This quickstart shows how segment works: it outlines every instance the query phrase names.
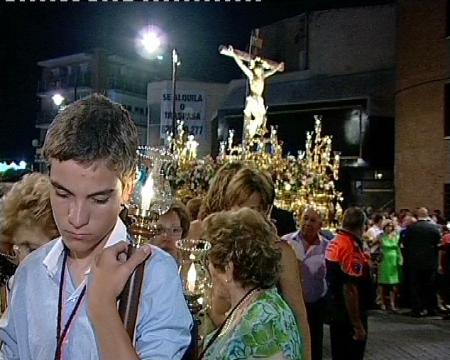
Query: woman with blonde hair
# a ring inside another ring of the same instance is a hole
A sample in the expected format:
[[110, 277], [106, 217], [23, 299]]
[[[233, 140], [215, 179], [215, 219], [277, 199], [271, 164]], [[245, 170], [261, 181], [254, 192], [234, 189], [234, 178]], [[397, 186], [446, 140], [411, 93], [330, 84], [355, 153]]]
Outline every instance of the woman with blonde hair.
[[294, 360], [303, 359], [302, 352], [303, 346], [294, 315], [275, 287], [280, 273], [281, 250], [276, 246], [277, 237], [276, 231], [266, 218], [257, 211], [247, 208], [243, 208], [236, 211], [219, 212], [210, 216], [205, 220], [203, 237], [213, 245], [209, 253], [209, 267], [214, 286], [228, 295], [231, 303], [231, 311], [216, 331], [206, 338], [203, 351], [199, 358], [208, 360], [254, 358], [280, 358]]
[[19, 263], [31, 252], [59, 235], [53, 216], [50, 201], [50, 182], [48, 176], [38, 173], [33, 173], [24, 176], [21, 181], [17, 182], [2, 199], [0, 206], [0, 237], [2, 245], [13, 250], [13, 255], [17, 255]]
[[37, 173], [32, 173], [24, 176], [21, 180], [14, 184], [10, 190], [4, 195], [0, 202], [0, 258], [1, 292], [0, 311], [4, 312], [7, 301], [7, 297], [5, 285], [8, 285], [8, 280], [14, 273], [17, 266], [29, 253], [58, 236], [58, 232], [53, 217], [50, 201], [50, 182], [48, 176]]
[[224, 210], [225, 199], [227, 187], [231, 180], [234, 175], [245, 166], [242, 162], [231, 162], [223, 165], [217, 172], [212, 180], [206, 196], [205, 197], [202, 202], [198, 216], [199, 219], [202, 220], [206, 218], [210, 214]]
[[198, 239], [201, 237], [203, 229], [202, 225], [202, 221], [209, 215], [216, 212], [223, 211], [225, 208], [225, 195], [228, 184], [237, 171], [244, 167], [244, 164], [240, 162], [231, 162], [223, 165], [216, 173], [212, 179], [206, 196], [202, 199], [202, 203], [200, 207], [197, 219], [191, 219], [193, 220], [191, 224], [188, 237], [192, 239]]
[[[213, 180], [204, 201], [205, 206], [199, 218], [204, 218], [213, 212], [228, 210], [234, 210], [245, 207], [256, 210], [269, 220], [275, 196], [274, 186], [270, 176], [240, 163], [233, 163], [227, 167], [221, 168]], [[278, 284], [281, 294], [294, 312], [300, 332], [303, 337], [305, 359], [310, 359], [311, 354], [309, 329], [304, 301], [302, 293], [298, 261], [293, 251], [289, 245], [281, 241], [277, 236], [275, 245], [281, 250], [281, 270]], [[213, 287], [209, 316], [217, 327], [224, 321], [226, 312], [231, 308], [230, 299], [219, 289]], [[202, 238], [202, 222], [197, 220], [195, 233], [190, 233], [189, 238]], [[213, 211], [209, 214], [207, 210]]]

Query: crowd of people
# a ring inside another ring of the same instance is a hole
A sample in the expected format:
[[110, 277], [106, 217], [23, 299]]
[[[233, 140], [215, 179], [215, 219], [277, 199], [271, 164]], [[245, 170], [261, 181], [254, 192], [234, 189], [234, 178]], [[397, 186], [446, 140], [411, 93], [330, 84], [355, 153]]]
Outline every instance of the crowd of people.
[[[446, 311], [449, 305], [449, 230], [438, 212], [429, 217], [427, 209], [421, 208], [414, 213], [405, 210], [398, 214], [370, 213], [369, 209], [350, 207], [344, 212], [341, 228], [331, 235], [322, 228], [322, 213], [313, 207], [306, 208], [300, 216], [297, 227], [292, 215], [274, 206], [275, 193], [271, 175], [240, 162], [227, 163], [215, 175], [205, 196], [190, 200], [185, 204], [178, 200], [158, 220], [158, 233], [149, 245], [142, 246], [130, 257], [125, 256], [128, 248], [126, 221], [121, 216], [133, 187], [138, 133], [127, 110], [103, 96], [93, 95], [70, 105], [58, 114], [48, 131], [42, 151], [50, 165], [49, 175], [29, 174], [15, 184], [0, 200], [0, 262], [3, 314], [0, 324], [1, 355], [6, 359], [250, 359], [254, 358], [306, 360], [321, 360], [324, 324], [329, 324], [333, 360], [363, 358], [368, 334], [368, 311], [375, 306], [396, 313], [401, 305], [411, 307], [410, 315], [420, 317]], [[199, 332], [203, 335], [198, 350], [192, 340], [194, 322], [183, 295], [183, 286], [177, 270], [180, 255], [175, 242], [185, 238], [209, 241], [208, 267], [212, 282], [209, 304]], [[134, 338], [130, 339], [118, 312], [117, 300], [134, 269], [143, 262], [145, 271]]]
[[369, 228], [364, 236], [365, 243], [371, 259], [371, 271], [373, 275], [373, 284], [376, 289], [376, 296], [374, 306], [390, 312], [399, 312], [399, 306], [412, 308], [408, 315], [416, 317], [442, 315], [447, 318], [450, 309], [449, 298], [450, 285], [448, 272], [449, 250], [449, 227], [439, 210], [435, 210], [431, 215], [427, 208], [423, 207], [414, 210], [402, 209], [398, 214], [394, 212], [378, 212], [373, 214]]

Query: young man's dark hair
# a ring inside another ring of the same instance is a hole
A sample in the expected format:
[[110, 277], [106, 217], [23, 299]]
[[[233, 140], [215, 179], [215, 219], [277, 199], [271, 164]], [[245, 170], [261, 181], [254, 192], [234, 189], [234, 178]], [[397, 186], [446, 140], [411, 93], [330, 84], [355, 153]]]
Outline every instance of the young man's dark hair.
[[110, 169], [116, 171], [123, 184], [133, 174], [136, 164], [138, 140], [137, 130], [127, 110], [120, 105], [99, 94], [95, 94], [89, 97], [77, 101], [58, 114], [48, 129], [42, 151], [45, 158], [49, 161], [53, 159], [60, 161], [74, 160], [80, 163], [88, 164], [98, 160], [103, 160]]

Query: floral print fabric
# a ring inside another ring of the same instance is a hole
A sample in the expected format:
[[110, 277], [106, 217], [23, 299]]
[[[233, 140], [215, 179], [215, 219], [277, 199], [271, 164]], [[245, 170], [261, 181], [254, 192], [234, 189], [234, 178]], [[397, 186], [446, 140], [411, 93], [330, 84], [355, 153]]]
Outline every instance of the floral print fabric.
[[[297, 360], [303, 360], [303, 344], [294, 315], [291, 310], [275, 289], [271, 289], [263, 292], [249, 307], [247, 311], [236, 325], [217, 337], [206, 353], [204, 359], [211, 360], [225, 359], [230, 360], [262, 358], [269, 358], [276, 355], [278, 359]], [[209, 343], [208, 342], [211, 335], [206, 338], [205, 344]]]

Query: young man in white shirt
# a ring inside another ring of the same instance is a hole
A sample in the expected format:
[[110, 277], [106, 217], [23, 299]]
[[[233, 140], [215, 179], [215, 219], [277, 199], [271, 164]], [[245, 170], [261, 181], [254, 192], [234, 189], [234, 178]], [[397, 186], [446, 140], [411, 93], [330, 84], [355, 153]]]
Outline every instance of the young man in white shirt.
[[[175, 261], [171, 256], [155, 247], [144, 246], [126, 261], [126, 228], [118, 216], [126, 197], [128, 186], [133, 177], [136, 163], [137, 130], [127, 111], [121, 106], [100, 95], [93, 95], [70, 105], [55, 118], [48, 130], [43, 152], [50, 165], [51, 202], [55, 220], [61, 236], [33, 253], [21, 264], [16, 273], [9, 309], [0, 324], [1, 352], [5, 359], [116, 359], [181, 359], [189, 344], [192, 321], [184, 299]], [[118, 313], [116, 300], [135, 267], [149, 257], [146, 263], [134, 343], [128, 336]]]

